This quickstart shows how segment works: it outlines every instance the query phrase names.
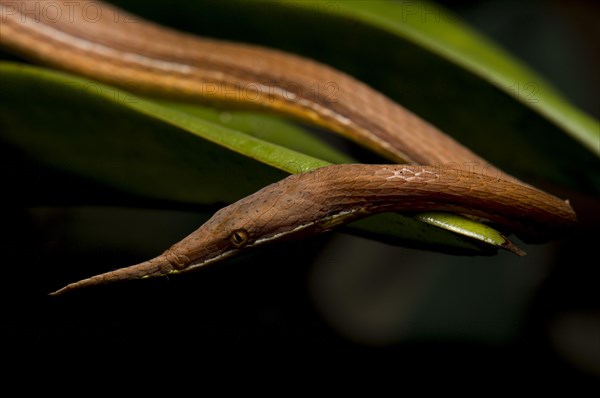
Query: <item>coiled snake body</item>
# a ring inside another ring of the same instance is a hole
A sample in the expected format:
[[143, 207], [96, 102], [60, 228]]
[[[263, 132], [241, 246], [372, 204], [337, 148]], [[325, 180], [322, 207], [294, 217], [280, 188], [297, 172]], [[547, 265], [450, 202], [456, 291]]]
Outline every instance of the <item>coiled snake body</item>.
[[[0, 43], [3, 47], [40, 62], [119, 86], [133, 85], [145, 92], [208, 100], [228, 101], [268, 109], [319, 125], [350, 138], [392, 160], [411, 165], [337, 165], [286, 178], [220, 210], [200, 228], [156, 258], [136, 265], [92, 277], [69, 285], [55, 293], [113, 281], [163, 275], [195, 269], [237, 254], [247, 249], [286, 238], [323, 232], [368, 215], [388, 211], [448, 211], [477, 216], [505, 226], [524, 239], [543, 241], [558, 236], [575, 222], [575, 214], [567, 202], [518, 181], [489, 165], [483, 175], [465, 170], [449, 179], [437, 166], [450, 163], [487, 165], [485, 161], [457, 142], [383, 95], [340, 71], [304, 58], [271, 49], [195, 37], [155, 25], [101, 2], [77, 2], [78, 7], [95, 6], [101, 11], [93, 21], [69, 8], [69, 2], [52, 2], [64, 17], [53, 18], [46, 13], [30, 16], [38, 1], [1, 1], [3, 19]], [[314, 95], [314, 86], [326, 87], [335, 82], [335, 100], [323, 95]], [[243, 89], [258, 95], [230, 95]]]

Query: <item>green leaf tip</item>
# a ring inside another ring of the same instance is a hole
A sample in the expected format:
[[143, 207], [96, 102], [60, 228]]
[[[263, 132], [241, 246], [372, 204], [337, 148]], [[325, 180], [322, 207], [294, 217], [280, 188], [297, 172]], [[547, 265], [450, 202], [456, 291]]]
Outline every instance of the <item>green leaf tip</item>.
[[510, 251], [519, 256], [524, 256], [526, 253], [500, 232], [482, 223], [456, 214], [437, 212], [427, 212], [416, 215], [415, 218], [428, 224], [451, 231], [458, 234], [472, 238], [490, 245]]

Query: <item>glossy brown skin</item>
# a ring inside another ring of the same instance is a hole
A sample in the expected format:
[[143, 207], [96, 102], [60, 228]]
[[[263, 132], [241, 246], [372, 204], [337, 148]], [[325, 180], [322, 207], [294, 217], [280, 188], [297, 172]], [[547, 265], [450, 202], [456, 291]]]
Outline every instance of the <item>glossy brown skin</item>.
[[[4, 8], [0, 44], [4, 47], [41, 62], [120, 86], [135, 87], [144, 92], [205, 100], [216, 100], [272, 110], [326, 127], [366, 146], [395, 161], [425, 164], [430, 166], [344, 165], [331, 166], [301, 175], [291, 176], [221, 210], [196, 231], [155, 259], [71, 284], [55, 293], [107, 282], [163, 275], [190, 270], [225, 259], [244, 250], [284, 238], [320, 233], [362, 217], [385, 211], [449, 211], [478, 216], [504, 225], [526, 239], [542, 241], [559, 235], [575, 222], [575, 215], [568, 203], [524, 184], [504, 174], [443, 133], [376, 91], [343, 73], [310, 60], [270, 49], [194, 37], [160, 27], [99, 2], [91, 2], [102, 7], [102, 19], [91, 23], [82, 17], [83, 13], [63, 10], [70, 18], [36, 21], [19, 13], [19, 5], [36, 2], [0, 1], [3, 6], [18, 4], [16, 8]], [[458, 173], [444, 174], [444, 164], [465, 169]], [[332, 87], [330, 95], [315, 92], [315, 88]], [[486, 174], [473, 173], [473, 168]]]

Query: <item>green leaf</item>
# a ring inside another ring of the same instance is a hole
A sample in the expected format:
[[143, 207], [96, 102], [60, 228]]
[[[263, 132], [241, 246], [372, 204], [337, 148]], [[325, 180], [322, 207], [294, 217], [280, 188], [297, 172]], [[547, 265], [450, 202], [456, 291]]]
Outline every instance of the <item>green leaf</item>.
[[239, 111], [223, 110], [198, 106], [190, 103], [160, 100], [159, 103], [168, 107], [174, 108], [207, 121], [225, 126], [231, 129], [243, 132], [261, 140], [273, 143], [331, 163], [351, 163], [356, 162], [353, 158], [330, 146], [325, 144], [311, 134], [307, 134], [305, 130], [289, 122], [285, 119], [274, 115], [265, 115], [260, 113]]
[[[41, 68], [11, 63], [0, 63], [0, 79], [3, 89], [0, 93], [0, 138], [42, 163], [144, 197], [178, 203], [199, 204], [230, 203], [284, 177], [288, 173], [297, 173], [324, 166], [327, 162], [207, 121], [199, 117], [204, 111], [185, 112], [183, 105], [169, 106], [85, 79]], [[465, 253], [490, 253], [490, 248], [455, 234], [433, 227], [409, 217], [389, 213], [354, 225], [351, 231], [393, 243], [436, 250]], [[35, 185], [6, 188], [12, 191], [25, 189], [24, 196], [36, 195], [42, 202], [44, 192], [37, 192]], [[245, 113], [246, 122], [251, 120], [250, 114]], [[14, 168], [3, 173], [19, 172]], [[248, 127], [244, 122], [237, 127]], [[328, 151], [321, 148], [315, 151]]]
[[505, 249], [511, 251], [520, 256], [526, 254], [499, 232], [486, 225], [467, 218], [450, 213], [430, 212], [417, 214], [415, 218], [423, 222], [449, 230], [461, 235], [467, 236], [487, 243], [496, 247]]
[[340, 1], [335, 3], [347, 16], [378, 26], [419, 45], [424, 49], [433, 52], [472, 73], [479, 76], [512, 96], [518, 101], [538, 112], [578, 140], [596, 155], [600, 157], [600, 130], [598, 122], [574, 107], [559, 94], [551, 85], [497, 46], [462, 23], [447, 11], [436, 5], [425, 1], [415, 2], [402, 2], [401, 6], [388, 2], [355, 1], [350, 3]]
[[[296, 164], [324, 165], [328, 163], [263, 142], [249, 136], [208, 123], [108, 86], [43, 69], [15, 64], [3, 63], [1, 67], [1, 108], [2, 138], [18, 146], [32, 157], [46, 164], [99, 181], [138, 195], [186, 203], [228, 203], [253, 192], [276, 179], [283, 178], [286, 174], [248, 157], [259, 156], [268, 164], [292, 167]], [[223, 181], [229, 179], [236, 174], [236, 182], [224, 187]], [[170, 118], [170, 124], [156, 122], [161, 118]], [[194, 134], [180, 129], [192, 125]], [[226, 147], [238, 149], [237, 153]], [[246, 149], [244, 156], [238, 153]], [[197, 139], [200, 134], [205, 140]]]

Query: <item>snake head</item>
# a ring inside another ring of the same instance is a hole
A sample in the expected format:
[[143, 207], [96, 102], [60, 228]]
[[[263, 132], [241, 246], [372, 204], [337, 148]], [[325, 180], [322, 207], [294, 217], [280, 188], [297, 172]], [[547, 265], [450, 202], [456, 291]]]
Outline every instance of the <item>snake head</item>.
[[[171, 261], [175, 272], [186, 272], [218, 262], [259, 246], [286, 239], [294, 239], [304, 234], [314, 234], [330, 229], [324, 221], [328, 219], [326, 213], [331, 210], [309, 190], [306, 189], [306, 183], [312, 178], [317, 177], [318, 172], [290, 176], [277, 183], [268, 186], [218, 211], [202, 226], [167, 251], [172, 258], [183, 260], [180, 267], [175, 261]], [[173, 257], [175, 252], [180, 257]], [[336, 212], [336, 216], [342, 212]]]
[[191, 271], [229, 258], [254, 247], [300, 234], [308, 230], [315, 232], [326, 230], [323, 226], [322, 204], [315, 200], [311, 192], [304, 189], [305, 184], [297, 179], [310, 179], [310, 175], [291, 176], [277, 183], [273, 184], [218, 211], [206, 222], [195, 231], [157, 257], [139, 264], [94, 276], [68, 285], [52, 293], [56, 295], [79, 288], [125, 280], [139, 279]]

